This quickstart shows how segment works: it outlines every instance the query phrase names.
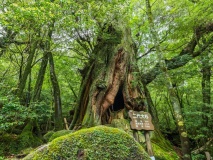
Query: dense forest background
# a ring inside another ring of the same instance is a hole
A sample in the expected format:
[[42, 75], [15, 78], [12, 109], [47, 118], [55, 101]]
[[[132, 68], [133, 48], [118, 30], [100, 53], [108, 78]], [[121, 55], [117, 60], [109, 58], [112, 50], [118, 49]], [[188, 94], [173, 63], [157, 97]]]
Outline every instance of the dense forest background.
[[[0, 156], [9, 155], [27, 147], [40, 145], [38, 140], [27, 144], [27, 140], [37, 137], [42, 139], [42, 135], [51, 130], [60, 130], [65, 129], [63, 118], [67, 119], [71, 130], [75, 125], [71, 122], [79, 112], [75, 111], [82, 99], [81, 95], [87, 70], [92, 62], [100, 62], [98, 68], [101, 70], [108, 60], [105, 56], [99, 56], [98, 47], [102, 49], [103, 54], [110, 54], [111, 50], [104, 50], [103, 44], [112, 45], [122, 43], [116, 40], [118, 30], [122, 30], [121, 34], [131, 38], [131, 46], [134, 50], [133, 59], [133, 65], [138, 67], [132, 73], [136, 78], [132, 80], [133, 86], [137, 83], [145, 96], [146, 111], [151, 113], [155, 127], [175, 146], [179, 148], [188, 147], [183, 145], [180, 136], [187, 137], [190, 144], [189, 149], [193, 159], [205, 159], [204, 152], [208, 151], [213, 157], [213, 122], [212, 88], [213, 44], [213, 0], [207, 0], [103, 0], [19, 0], [1, 0], [0, 5], [0, 126], [1, 144], [17, 139], [22, 142], [18, 148], [11, 147], [16, 144], [10, 144], [10, 148], [0, 148]], [[105, 88], [104, 84], [99, 80], [97, 88]], [[112, 32], [113, 28], [117, 32]]]

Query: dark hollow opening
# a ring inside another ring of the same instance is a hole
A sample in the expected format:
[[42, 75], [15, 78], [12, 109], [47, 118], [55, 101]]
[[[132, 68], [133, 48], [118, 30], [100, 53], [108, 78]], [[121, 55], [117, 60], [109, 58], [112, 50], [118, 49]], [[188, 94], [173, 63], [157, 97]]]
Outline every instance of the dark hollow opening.
[[123, 92], [122, 94], [123, 87], [120, 87], [117, 93], [115, 98], [114, 103], [112, 106], [112, 111], [116, 111], [120, 110], [124, 108], [124, 103]]

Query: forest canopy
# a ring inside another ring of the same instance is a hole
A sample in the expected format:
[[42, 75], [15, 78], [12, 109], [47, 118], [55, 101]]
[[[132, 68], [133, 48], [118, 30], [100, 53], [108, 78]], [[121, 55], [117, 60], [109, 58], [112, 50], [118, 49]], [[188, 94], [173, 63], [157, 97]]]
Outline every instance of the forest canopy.
[[[152, 116], [155, 127], [173, 146], [180, 147], [182, 159], [205, 159], [205, 151], [213, 155], [213, 122], [212, 87], [213, 41], [213, 0], [103, 0], [19, 0], [1, 0], [0, 5], [0, 113], [0, 140], [0, 145], [7, 143], [6, 139], [11, 138], [22, 142], [18, 150], [11, 143], [9, 148], [0, 148], [0, 156], [6, 156], [30, 147], [36, 147], [44, 142], [43, 135], [50, 131], [57, 131], [65, 129], [67, 123], [70, 130], [77, 130], [98, 125], [109, 125], [115, 118], [128, 119], [127, 112], [132, 110], [149, 112]], [[36, 143], [24, 143], [26, 135], [27, 136]], [[64, 122], [64, 117], [68, 122]]]

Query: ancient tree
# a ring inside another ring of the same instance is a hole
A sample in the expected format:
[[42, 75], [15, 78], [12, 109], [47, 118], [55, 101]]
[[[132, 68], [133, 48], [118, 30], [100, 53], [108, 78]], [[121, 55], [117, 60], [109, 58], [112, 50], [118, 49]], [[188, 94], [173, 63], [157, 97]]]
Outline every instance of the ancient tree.
[[103, 124], [110, 123], [113, 117], [110, 113], [117, 110], [117, 114], [122, 117], [125, 112], [130, 109], [138, 110], [142, 110], [144, 106], [144, 97], [140, 90], [136, 75], [137, 67], [135, 62], [135, 58], [134, 45], [131, 38], [131, 34], [129, 29], [120, 29], [111, 25], [102, 29], [102, 33], [98, 37], [98, 41], [92, 52], [92, 55], [88, 62], [85, 66], [83, 70], [81, 70], [82, 76], [82, 81], [80, 94], [79, 101], [79, 105], [75, 109], [74, 117], [70, 128], [75, 128], [86, 127]]

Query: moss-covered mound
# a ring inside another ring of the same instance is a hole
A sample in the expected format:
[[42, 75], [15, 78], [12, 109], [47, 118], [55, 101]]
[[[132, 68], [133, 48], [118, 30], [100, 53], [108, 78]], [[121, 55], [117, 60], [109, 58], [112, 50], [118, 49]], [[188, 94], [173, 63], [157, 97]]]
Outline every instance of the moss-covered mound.
[[157, 160], [179, 160], [180, 158], [175, 151], [173, 147], [169, 141], [165, 139], [162, 134], [160, 134], [162, 133], [157, 130], [155, 130], [151, 140], [152, 140], [152, 145], [155, 156]]
[[104, 126], [98, 126], [92, 128], [79, 130], [79, 131], [63, 136], [55, 139], [46, 146], [41, 149], [39, 149], [33, 153], [32, 153], [23, 159], [28, 160], [37, 159], [50, 160], [66, 159], [69, 160], [85, 159], [92, 160], [98, 159], [109, 160], [150, 160], [149, 156], [145, 153], [144, 149], [128, 134], [118, 129]]
[[2, 133], [0, 133], [0, 156], [12, 154], [15, 154], [17, 151], [16, 143], [18, 138], [18, 136], [14, 134]]
[[52, 140], [61, 136], [63, 136], [73, 132], [72, 130], [59, 130], [61, 131], [53, 132], [55, 131], [50, 131], [43, 136], [43, 137], [46, 142], [51, 142]]
[[6, 133], [0, 133], [0, 156], [6, 156], [20, 154], [26, 154], [22, 152], [28, 150], [32, 147], [36, 147], [42, 144], [42, 140], [35, 136], [32, 132], [26, 131], [19, 135], [12, 134]]
[[152, 143], [153, 150], [155, 155], [156, 160], [180, 160], [180, 157], [175, 152], [172, 148], [169, 150], [165, 149], [167, 148], [161, 148], [163, 147], [156, 144]]
[[[173, 147], [168, 140], [166, 140], [158, 130], [155, 130], [151, 135], [152, 146], [156, 160], [179, 160], [180, 158], [177, 154], [173, 148]], [[112, 124], [108, 124], [108, 126], [115, 127], [120, 129], [124, 131], [130, 135], [133, 135], [133, 133], [130, 127], [129, 123], [131, 123], [128, 120], [124, 119], [115, 119], [110, 123]], [[143, 131], [138, 131], [139, 141], [141, 145], [145, 146], [145, 138], [143, 134]]]
[[45, 139], [45, 142], [48, 142], [50, 138], [55, 132], [54, 131], [50, 131], [48, 132], [44, 135], [43, 136], [44, 141]]
[[[130, 121], [129, 121], [126, 119], [113, 119], [110, 125], [109, 123], [108, 126], [120, 129], [124, 131], [130, 135], [133, 136], [133, 131], [130, 127]], [[140, 143], [145, 143], [145, 138], [141, 131], [138, 131], [138, 138]]]
[[62, 130], [58, 131], [52, 134], [53, 135], [49, 138], [48, 142], [49, 142], [61, 136], [63, 136], [69, 134], [73, 132], [72, 130]]

